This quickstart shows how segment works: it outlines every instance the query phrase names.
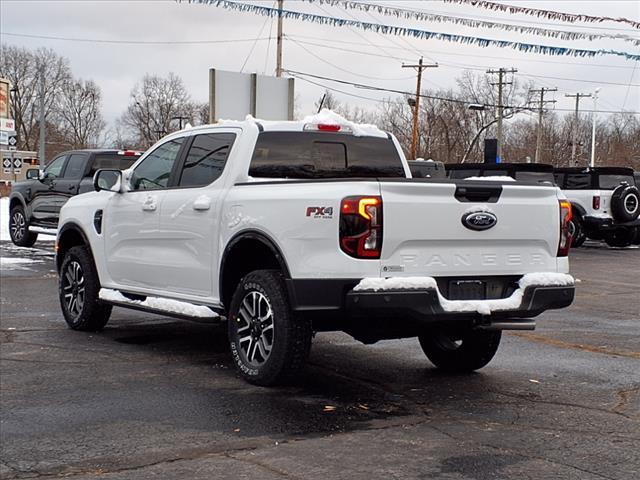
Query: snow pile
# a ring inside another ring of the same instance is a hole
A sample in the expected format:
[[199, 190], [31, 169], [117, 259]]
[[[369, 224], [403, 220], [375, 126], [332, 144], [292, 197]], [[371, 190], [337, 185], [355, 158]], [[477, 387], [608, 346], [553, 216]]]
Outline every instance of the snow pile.
[[490, 315], [493, 311], [515, 310], [520, 307], [526, 286], [567, 286], [574, 285], [574, 280], [571, 275], [551, 272], [525, 274], [519, 282], [519, 288], [512, 293], [508, 298], [485, 300], [448, 300], [441, 295], [438, 289], [436, 280], [432, 277], [402, 277], [380, 278], [365, 278], [352, 290], [357, 291], [413, 290], [426, 290], [431, 289], [436, 290], [440, 303], [444, 311], [449, 313], [476, 312], [483, 315]]
[[2, 197], [0, 200], [0, 241], [10, 241], [9, 224], [9, 197]]
[[190, 303], [174, 300], [155, 297], [147, 297], [144, 301], [138, 300], [133, 300], [126, 297], [116, 290], [101, 288], [99, 292], [99, 298], [106, 301], [137, 305], [153, 309], [192, 317], [207, 318], [215, 318], [219, 316], [207, 307], [195, 305]]
[[303, 124], [337, 124], [351, 128], [355, 136], [374, 136], [387, 138], [387, 134], [374, 125], [368, 124], [357, 124], [346, 119], [340, 115], [328, 109], [322, 109], [319, 113], [305, 117], [302, 121]]
[[[2, 197], [0, 200], [0, 241], [10, 241], [9, 222], [9, 197]], [[55, 241], [55, 235], [54, 230], [49, 230], [53, 233], [49, 234], [40, 233], [38, 240], [47, 241]], [[46, 231], [43, 228], [42, 231]]]
[[470, 177], [464, 178], [464, 180], [483, 181], [502, 181], [513, 182], [517, 181], [512, 177], [508, 176], [474, 176]]

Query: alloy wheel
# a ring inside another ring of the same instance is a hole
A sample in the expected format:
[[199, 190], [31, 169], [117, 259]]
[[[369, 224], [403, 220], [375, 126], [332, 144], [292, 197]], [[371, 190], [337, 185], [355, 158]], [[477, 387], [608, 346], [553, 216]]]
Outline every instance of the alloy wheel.
[[14, 240], [20, 241], [24, 237], [26, 230], [26, 223], [24, 215], [21, 211], [17, 211], [13, 214], [10, 228], [10, 232]]
[[260, 292], [256, 291], [251, 291], [245, 295], [241, 303], [238, 316], [238, 327], [237, 331], [240, 350], [248, 363], [255, 367], [260, 366], [266, 362], [272, 350], [274, 337], [274, 319], [272, 307], [267, 297]]
[[77, 317], [81, 315], [84, 306], [85, 296], [85, 280], [83, 271], [81, 266], [78, 261], [72, 260], [67, 266], [62, 277], [62, 285], [65, 305], [68, 311], [72, 316]]

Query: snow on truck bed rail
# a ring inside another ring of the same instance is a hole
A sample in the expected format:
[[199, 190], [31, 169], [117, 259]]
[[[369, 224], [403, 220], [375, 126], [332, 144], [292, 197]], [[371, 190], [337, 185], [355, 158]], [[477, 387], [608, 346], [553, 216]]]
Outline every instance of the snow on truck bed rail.
[[487, 300], [449, 300], [443, 297], [439, 292], [435, 278], [431, 277], [401, 277], [379, 278], [365, 278], [352, 290], [357, 291], [415, 290], [432, 289], [436, 290], [441, 305], [444, 311], [449, 313], [468, 312], [476, 312], [483, 315], [489, 315], [493, 311], [514, 310], [520, 307], [526, 287], [533, 286], [567, 286], [574, 285], [575, 281], [571, 275], [551, 272], [525, 274], [518, 283], [519, 288], [512, 293], [508, 298]]

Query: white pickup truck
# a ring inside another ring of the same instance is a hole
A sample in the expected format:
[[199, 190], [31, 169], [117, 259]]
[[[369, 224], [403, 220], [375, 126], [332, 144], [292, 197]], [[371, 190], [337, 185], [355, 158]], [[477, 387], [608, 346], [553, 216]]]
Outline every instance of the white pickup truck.
[[254, 384], [269, 385], [288, 379], [305, 365], [314, 331], [344, 331], [367, 344], [390, 338], [418, 337], [425, 354], [440, 369], [469, 372], [487, 365], [497, 350], [503, 329], [534, 329], [533, 317], [544, 311], [568, 306], [574, 298], [574, 282], [568, 271], [570, 205], [555, 186], [495, 179], [487, 180], [413, 179], [396, 138], [374, 127], [353, 124], [325, 110], [300, 122], [263, 122], [252, 119], [187, 129], [167, 136], [146, 152], [128, 171], [100, 170], [94, 177], [95, 191], [72, 198], [62, 209], [56, 248], [60, 301], [64, 316], [71, 329], [97, 331], [106, 325], [113, 305], [184, 317], [214, 317], [227, 322], [231, 353], [241, 376]]

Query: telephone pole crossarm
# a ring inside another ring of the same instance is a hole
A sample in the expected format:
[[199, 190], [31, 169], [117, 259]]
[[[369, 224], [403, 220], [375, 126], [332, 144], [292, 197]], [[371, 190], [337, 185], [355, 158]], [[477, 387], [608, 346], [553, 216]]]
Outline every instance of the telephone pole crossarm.
[[413, 116], [412, 140], [411, 147], [411, 159], [415, 159], [417, 155], [418, 139], [419, 104], [421, 95], [421, 85], [422, 73], [424, 69], [438, 67], [438, 63], [432, 64], [423, 64], [423, 58], [420, 58], [418, 64], [402, 64], [402, 68], [414, 68], [417, 72], [417, 80], [416, 93]]

